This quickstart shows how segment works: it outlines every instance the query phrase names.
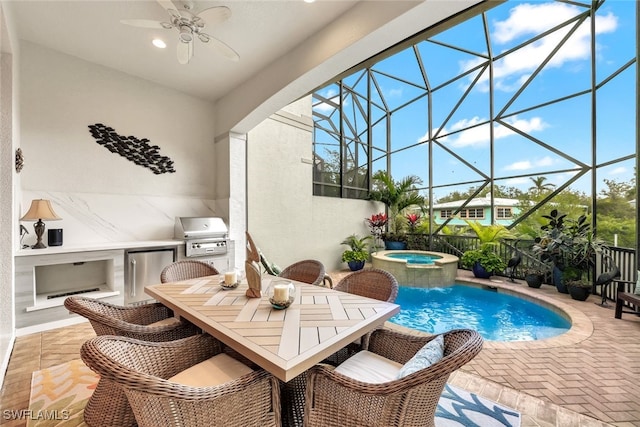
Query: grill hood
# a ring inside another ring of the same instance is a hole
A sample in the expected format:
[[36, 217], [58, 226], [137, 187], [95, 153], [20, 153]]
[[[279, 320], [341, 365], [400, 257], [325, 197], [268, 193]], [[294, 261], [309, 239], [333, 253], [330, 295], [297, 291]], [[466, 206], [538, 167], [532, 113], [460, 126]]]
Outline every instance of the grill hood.
[[226, 239], [228, 236], [228, 229], [222, 218], [216, 217], [177, 217], [176, 220], [174, 232], [174, 238], [179, 239], [188, 240], [210, 238], [215, 238]]

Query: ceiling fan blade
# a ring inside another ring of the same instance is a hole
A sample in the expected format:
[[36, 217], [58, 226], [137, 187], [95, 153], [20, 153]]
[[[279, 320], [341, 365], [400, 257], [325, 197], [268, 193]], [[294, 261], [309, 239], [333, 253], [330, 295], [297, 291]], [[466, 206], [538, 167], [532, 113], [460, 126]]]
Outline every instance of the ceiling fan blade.
[[172, 17], [176, 18], [180, 18], [180, 14], [178, 9], [173, 3], [171, 0], [157, 0], [157, 1]]
[[120, 23], [131, 26], [136, 27], [143, 28], [162, 29], [164, 28], [160, 21], [156, 21], [143, 19], [127, 19], [125, 20], [120, 20]]
[[205, 45], [210, 47], [227, 58], [233, 61], [238, 61], [239, 57], [238, 53], [226, 44], [210, 35], [205, 33], [199, 33], [199, 38], [203, 43]]
[[177, 50], [177, 54], [178, 62], [183, 65], [188, 64], [193, 55], [193, 41], [186, 43], [182, 42], [178, 42]]
[[228, 7], [224, 6], [217, 6], [205, 9], [204, 9], [195, 15], [202, 19], [209, 25], [220, 23], [227, 20], [232, 15], [231, 11]]

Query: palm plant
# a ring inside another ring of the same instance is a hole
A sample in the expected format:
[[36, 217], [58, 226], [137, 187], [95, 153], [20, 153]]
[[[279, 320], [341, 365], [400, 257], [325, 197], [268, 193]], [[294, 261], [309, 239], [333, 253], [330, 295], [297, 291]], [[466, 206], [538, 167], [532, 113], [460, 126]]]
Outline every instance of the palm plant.
[[556, 186], [555, 184], [547, 182], [545, 183], [548, 177], [541, 176], [536, 177], [529, 177], [533, 184], [533, 186], [529, 188], [529, 191], [536, 194], [540, 194], [554, 190]]
[[349, 246], [350, 250], [345, 250], [342, 255], [341, 260], [347, 263], [352, 271], [355, 271], [363, 268], [365, 262], [369, 259], [368, 242], [373, 237], [369, 235], [364, 237], [360, 237], [356, 234], [352, 234], [343, 240], [340, 244]]
[[[496, 253], [495, 248], [501, 238], [505, 238], [512, 237], [510, 231], [502, 225], [496, 224], [488, 225], [484, 225], [476, 221], [465, 220], [467, 224], [476, 235], [480, 243], [478, 248], [465, 251], [461, 259], [463, 266], [467, 268], [473, 268], [477, 263], [489, 274], [499, 272], [505, 269], [507, 266], [506, 262]], [[476, 271], [473, 272], [477, 275]]]
[[369, 193], [370, 200], [380, 201], [387, 206], [389, 213], [389, 228], [392, 233], [399, 234], [402, 230], [402, 211], [408, 207], [413, 205], [422, 206], [424, 203], [424, 197], [420, 195], [416, 185], [422, 184], [422, 180], [418, 177], [414, 175], [407, 176], [398, 181], [394, 181], [385, 171], [379, 170], [372, 177], [377, 187]]

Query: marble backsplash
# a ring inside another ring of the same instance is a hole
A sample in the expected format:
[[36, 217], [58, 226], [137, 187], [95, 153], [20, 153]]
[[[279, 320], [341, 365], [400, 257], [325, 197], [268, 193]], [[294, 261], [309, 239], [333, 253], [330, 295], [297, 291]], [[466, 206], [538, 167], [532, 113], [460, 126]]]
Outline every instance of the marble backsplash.
[[[72, 246], [88, 244], [173, 239], [175, 218], [185, 216], [220, 216], [227, 222], [228, 210], [214, 200], [192, 198], [107, 194], [22, 191], [20, 215], [26, 213], [33, 199], [47, 199], [51, 201], [53, 209], [62, 219], [55, 221], [44, 221], [46, 229], [63, 228], [63, 246]], [[29, 232], [22, 240], [22, 245], [34, 245], [36, 238], [32, 221], [21, 221]], [[46, 230], [42, 240], [47, 244], [47, 234]]]

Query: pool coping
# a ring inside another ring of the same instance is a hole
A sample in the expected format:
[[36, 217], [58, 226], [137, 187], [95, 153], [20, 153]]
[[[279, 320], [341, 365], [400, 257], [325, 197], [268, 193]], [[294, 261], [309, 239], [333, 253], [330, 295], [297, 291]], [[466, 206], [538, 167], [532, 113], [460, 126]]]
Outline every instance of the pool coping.
[[[555, 300], [538, 289], [525, 287], [518, 283], [510, 283], [504, 280], [496, 278], [492, 279], [479, 279], [468, 277], [456, 276], [456, 283], [468, 284], [478, 286], [497, 288], [508, 294], [513, 294], [531, 301], [538, 303], [568, 318], [571, 323], [570, 329], [565, 333], [552, 337], [538, 340], [522, 341], [504, 341], [506, 342], [484, 340], [484, 347], [494, 349], [506, 348], [511, 349], [538, 349], [562, 347], [574, 345], [588, 339], [593, 333], [594, 329], [593, 322], [581, 311], [568, 304]], [[392, 323], [387, 321], [384, 327], [401, 330], [405, 332], [431, 335], [431, 334]]]
[[[459, 258], [456, 256], [444, 253], [432, 251], [410, 250], [383, 250], [374, 252], [370, 255], [380, 257], [387, 261], [400, 264], [405, 264], [407, 268], [432, 268], [454, 263], [458, 263]], [[386, 253], [408, 253], [406, 252], [438, 256], [439, 258], [433, 260], [433, 264], [428, 264], [410, 263], [406, 260], [397, 258], [388, 257]]]

